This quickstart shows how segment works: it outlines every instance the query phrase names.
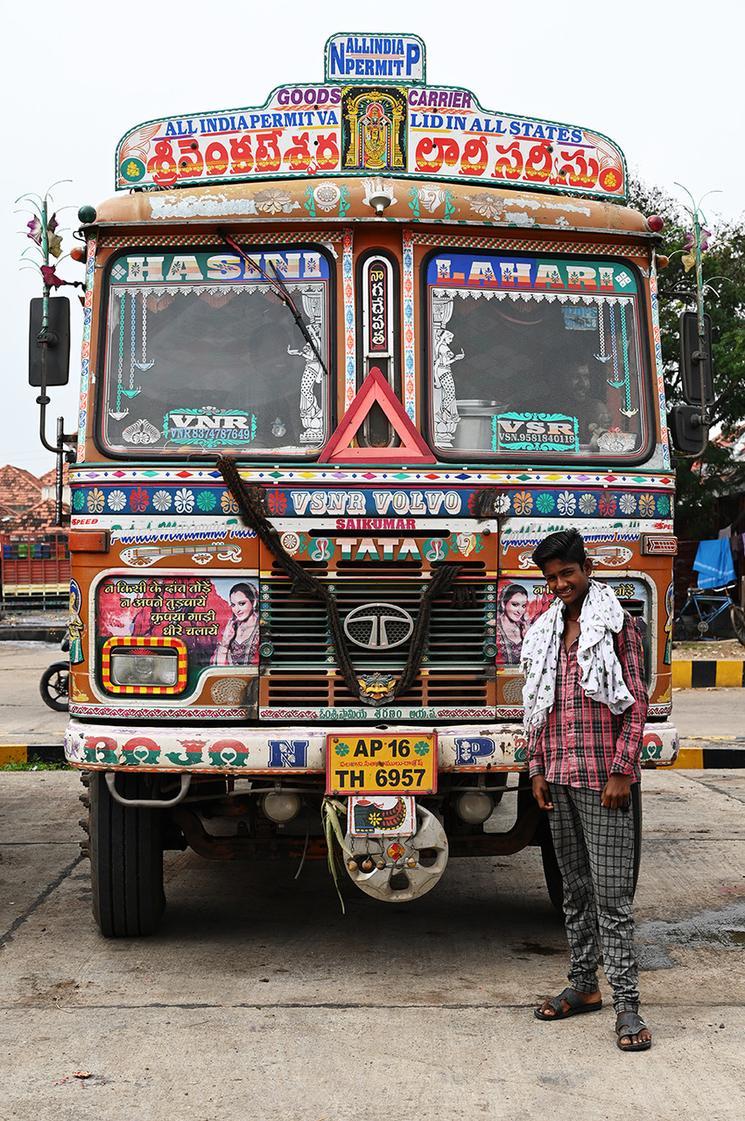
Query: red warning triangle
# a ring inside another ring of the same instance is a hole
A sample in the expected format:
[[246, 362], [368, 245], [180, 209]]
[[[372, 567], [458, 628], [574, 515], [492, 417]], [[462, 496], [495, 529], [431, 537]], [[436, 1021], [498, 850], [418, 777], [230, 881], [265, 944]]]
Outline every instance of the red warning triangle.
[[[376, 463], [384, 462], [407, 463], [437, 463], [436, 458], [405, 412], [403, 406], [378, 367], [373, 367], [368, 374], [345, 415], [319, 455], [319, 463], [361, 462]], [[392, 428], [401, 441], [400, 446], [372, 447], [355, 447], [351, 445], [363, 423], [376, 403], [380, 406]]]

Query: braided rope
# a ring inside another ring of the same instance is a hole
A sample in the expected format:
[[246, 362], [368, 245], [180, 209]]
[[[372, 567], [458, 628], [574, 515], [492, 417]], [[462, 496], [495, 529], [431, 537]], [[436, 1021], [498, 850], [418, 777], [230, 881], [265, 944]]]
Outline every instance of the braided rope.
[[[292, 581], [293, 589], [301, 589], [321, 600], [326, 608], [337, 662], [344, 681], [351, 694], [363, 703], [371, 703], [369, 699], [362, 696], [360, 686], [347, 644], [335, 595], [328, 587], [305, 569], [286, 552], [281, 543], [277, 532], [266, 517], [264, 505], [264, 490], [259, 486], [245, 486], [232, 457], [222, 456], [217, 459], [216, 465], [244, 520], [256, 533]], [[461, 565], [446, 564], [439, 568], [421, 594], [419, 610], [413, 632], [407, 661], [391, 695], [382, 699], [380, 703], [390, 703], [409, 689], [419, 672], [430, 621], [431, 607], [434, 600], [451, 589], [461, 570]]]

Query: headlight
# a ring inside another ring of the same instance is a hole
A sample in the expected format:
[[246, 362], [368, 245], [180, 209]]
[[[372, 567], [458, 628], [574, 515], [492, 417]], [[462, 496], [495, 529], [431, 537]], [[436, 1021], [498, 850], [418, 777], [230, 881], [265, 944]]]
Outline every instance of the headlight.
[[114, 685], [137, 685], [146, 686], [151, 685], [173, 687], [178, 681], [178, 658], [176, 652], [153, 653], [129, 651], [112, 653], [110, 673], [111, 681]]

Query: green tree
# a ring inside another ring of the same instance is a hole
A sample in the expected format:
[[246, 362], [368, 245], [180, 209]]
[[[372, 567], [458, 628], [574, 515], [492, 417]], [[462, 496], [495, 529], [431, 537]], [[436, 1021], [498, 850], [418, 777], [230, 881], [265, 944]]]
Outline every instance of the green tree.
[[[708, 226], [712, 233], [710, 247], [703, 255], [703, 282], [711, 287], [706, 294], [706, 310], [712, 318], [714, 385], [716, 400], [710, 412], [711, 438], [703, 455], [695, 460], [675, 455], [677, 477], [676, 532], [687, 539], [714, 536], [719, 528], [719, 499], [722, 494], [745, 493], [745, 460], [733, 457], [733, 448], [745, 433], [745, 217], [735, 222], [715, 222]], [[679, 370], [679, 317], [682, 310], [695, 310], [695, 273], [685, 271], [680, 251], [692, 223], [680, 203], [661, 190], [632, 179], [630, 186], [630, 204], [647, 216], [658, 213], [665, 221], [659, 253], [669, 255], [669, 263], [659, 274], [661, 339], [669, 405], [683, 402]]]

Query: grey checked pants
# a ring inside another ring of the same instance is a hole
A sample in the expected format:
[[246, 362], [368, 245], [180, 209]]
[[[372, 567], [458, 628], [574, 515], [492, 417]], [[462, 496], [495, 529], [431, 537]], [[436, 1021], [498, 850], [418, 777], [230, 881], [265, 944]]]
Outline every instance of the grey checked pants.
[[613, 810], [602, 807], [598, 790], [549, 783], [554, 808], [548, 815], [558, 864], [563, 877], [564, 893], [563, 904], [567, 936], [571, 953], [568, 977], [572, 987], [581, 992], [594, 992], [597, 988], [597, 970], [601, 953], [605, 972], [612, 989], [615, 1011], [638, 1011], [639, 1000], [637, 960], [633, 942], [632, 896], [633, 892], [634, 834], [632, 811]]

